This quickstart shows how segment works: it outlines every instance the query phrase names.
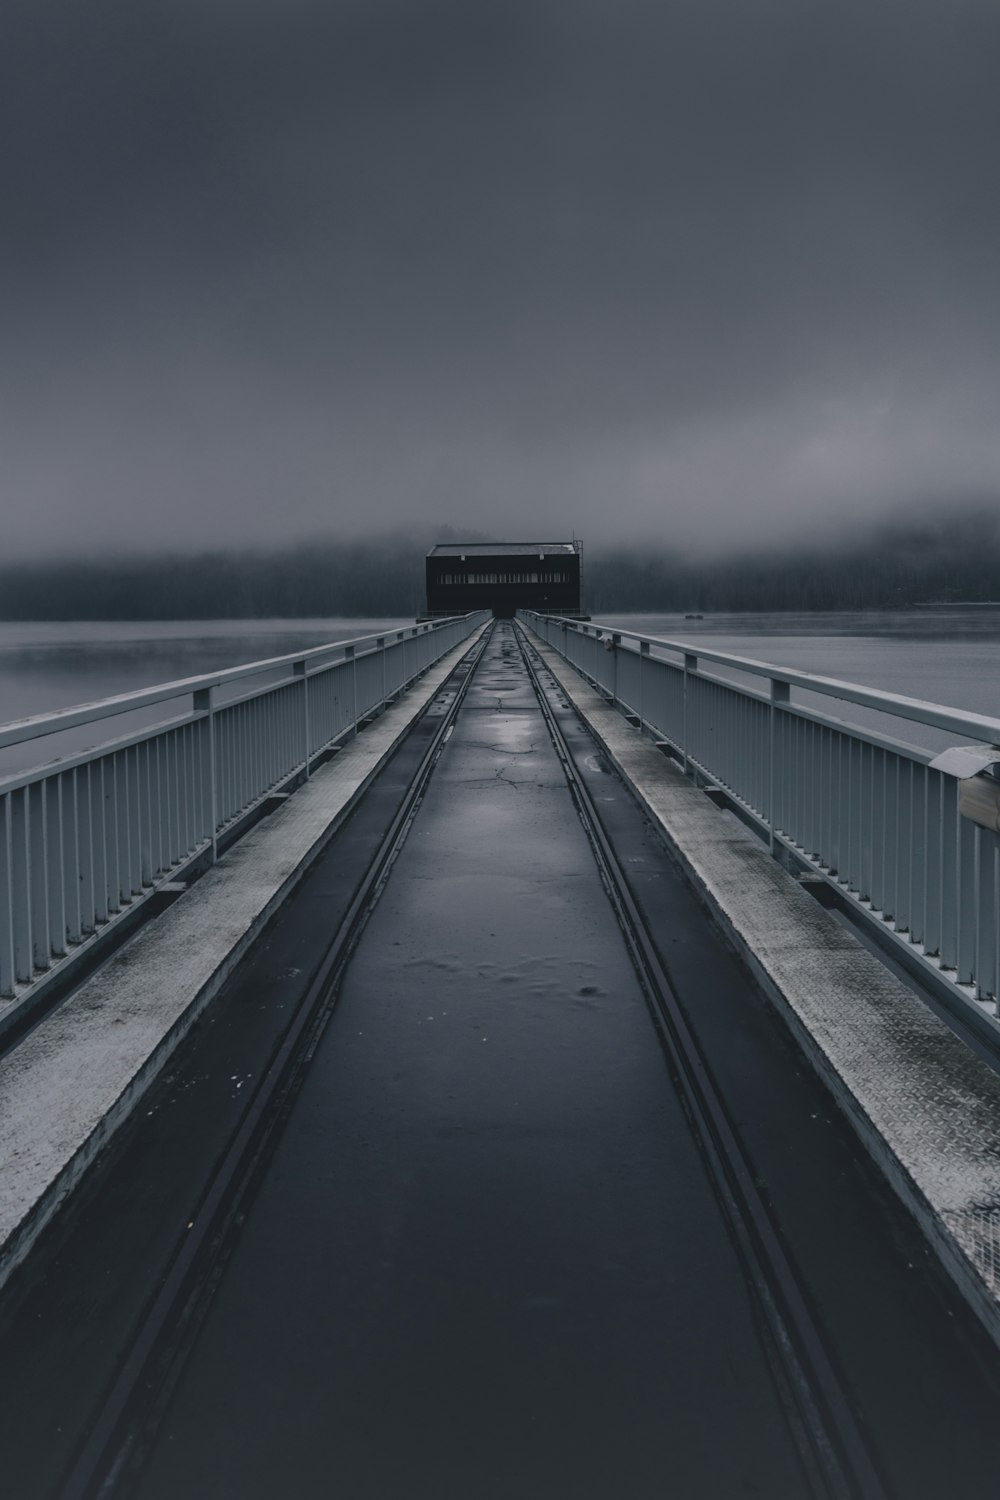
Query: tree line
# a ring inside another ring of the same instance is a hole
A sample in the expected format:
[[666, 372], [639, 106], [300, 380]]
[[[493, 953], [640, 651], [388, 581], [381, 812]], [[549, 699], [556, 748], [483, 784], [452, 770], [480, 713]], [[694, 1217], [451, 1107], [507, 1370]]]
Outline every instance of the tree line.
[[[239, 618], [353, 616], [413, 616], [423, 610], [425, 552], [433, 540], [488, 540], [492, 538], [443, 528], [342, 543], [332, 540], [274, 549], [0, 564], [0, 619], [14, 620]], [[890, 609], [931, 602], [1000, 600], [1000, 524], [995, 516], [972, 513], [909, 526], [875, 529], [848, 544], [708, 559], [685, 558], [668, 550], [622, 546], [586, 548], [584, 555], [583, 604], [591, 613]]]
[[653, 553], [639, 554], [628, 549], [612, 550], [591, 561], [586, 570], [586, 606], [595, 614], [628, 610], [651, 612], [836, 611], [901, 608], [928, 603], [1000, 601], [1000, 522], [996, 516], [971, 513], [905, 527], [873, 528], [867, 535], [837, 547], [803, 547], [771, 553], [755, 553], [699, 562]]

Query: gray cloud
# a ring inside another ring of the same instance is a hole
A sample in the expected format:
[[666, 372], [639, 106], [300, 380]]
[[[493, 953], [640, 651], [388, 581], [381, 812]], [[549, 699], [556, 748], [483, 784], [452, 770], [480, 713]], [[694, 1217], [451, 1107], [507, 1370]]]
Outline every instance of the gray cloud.
[[0, 487], [10, 556], [52, 549], [241, 543], [437, 520], [501, 533], [576, 529], [594, 540], [658, 539], [697, 549], [829, 534], [875, 514], [1000, 497], [1000, 202], [991, 187], [1000, 120], [1000, 11], [972, 0], [688, 0], [684, 3], [348, 0], [154, 0], [146, 6], [10, 5], [0, 78], [4, 127], [3, 346], [0, 352]]

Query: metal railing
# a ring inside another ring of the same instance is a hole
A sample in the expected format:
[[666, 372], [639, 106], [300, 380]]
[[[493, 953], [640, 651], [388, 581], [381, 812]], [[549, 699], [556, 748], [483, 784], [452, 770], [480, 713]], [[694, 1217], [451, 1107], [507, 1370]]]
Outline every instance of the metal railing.
[[220, 839], [233, 836], [268, 799], [308, 778], [312, 765], [487, 619], [484, 611], [325, 646], [179, 681], [0, 726], [0, 750], [87, 724], [104, 734], [113, 717], [164, 704], [172, 717], [47, 764], [0, 778], [0, 996], [5, 1014], [32, 996], [150, 896], [217, 855]]
[[[1000, 745], [1000, 720], [728, 654], [697, 645], [522, 611], [518, 617], [645, 730], [655, 735], [689, 775], [721, 789], [779, 856], [823, 879], [849, 909], [914, 971], [996, 1021], [1000, 991], [1000, 838], [959, 813], [961, 780], [935, 764], [938, 752], [908, 743], [880, 727], [916, 722], [929, 731], [987, 747]], [[834, 715], [834, 702], [875, 712], [879, 728], [870, 729]]]

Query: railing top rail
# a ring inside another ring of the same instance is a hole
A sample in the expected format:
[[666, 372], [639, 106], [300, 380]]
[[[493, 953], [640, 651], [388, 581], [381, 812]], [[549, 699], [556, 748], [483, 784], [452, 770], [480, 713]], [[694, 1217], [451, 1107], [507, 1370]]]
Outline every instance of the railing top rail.
[[315, 647], [226, 669], [216, 672], [168, 682], [47, 713], [32, 716], [0, 724], [0, 748], [38, 738], [83, 724], [118, 715], [190, 694], [202, 692], [265, 672], [269, 672], [301, 662], [309, 662], [338, 651], [343, 653], [370, 645], [373, 650], [378, 640], [416, 636], [434, 631], [467, 616], [459, 615], [412, 626], [394, 627], [356, 638], [331, 642]]
[[660, 647], [771, 680], [921, 723], [966, 737], [1000, 745], [1000, 720], [987, 716], [807, 672], [707, 648], [700, 643], [656, 636], [554, 616], [540, 616], [578, 633], [603, 637], [608, 635]]

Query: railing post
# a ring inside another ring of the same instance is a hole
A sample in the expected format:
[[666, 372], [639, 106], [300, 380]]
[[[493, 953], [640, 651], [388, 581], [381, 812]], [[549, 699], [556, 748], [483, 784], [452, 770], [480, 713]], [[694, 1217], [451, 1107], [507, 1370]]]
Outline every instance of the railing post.
[[621, 633], [612, 632], [611, 637], [612, 673], [612, 705], [618, 708], [619, 655], [621, 639]]
[[32, 874], [32, 850], [30, 838], [30, 820], [27, 789], [22, 789], [11, 798], [11, 829], [15, 858], [20, 855], [19, 863], [24, 873], [23, 878], [15, 882], [12, 890], [13, 920], [14, 975], [15, 982], [30, 983], [33, 977], [30, 889]]
[[203, 795], [207, 795], [211, 840], [211, 862], [216, 862], [218, 855], [218, 838], [217, 758], [216, 750], [214, 687], [195, 691], [192, 702], [194, 711], [207, 713], [204, 751], [202, 757], [202, 777]]
[[377, 648], [381, 653], [381, 707], [384, 712], [386, 705], [386, 640], [385, 636], [377, 636], [376, 641]]
[[778, 768], [777, 763], [779, 747], [777, 729], [779, 708], [790, 701], [790, 689], [788, 684], [772, 678], [770, 682], [769, 733], [769, 777], [768, 810], [769, 845], [771, 852], [775, 850], [776, 816], [776, 800], [778, 781]]
[[641, 730], [645, 724], [643, 695], [644, 691], [643, 676], [643, 664], [644, 658], [648, 658], [650, 653], [650, 645], [648, 641], [642, 640], [639, 645], [638, 679], [638, 710]]
[[0, 795], [0, 997], [7, 999], [15, 995], [14, 928], [13, 893], [14, 875], [11, 840], [11, 809], [12, 799], [9, 795]]
[[[46, 971], [51, 964], [47, 891], [48, 882], [47, 837], [47, 822], [44, 784], [36, 782], [27, 788], [30, 840], [29, 899], [31, 906], [31, 956], [33, 971]], [[102, 818], [106, 818], [106, 798], [101, 810]]]
[[309, 689], [309, 679], [306, 660], [301, 660], [293, 663], [293, 676], [302, 681], [302, 731], [303, 753], [304, 779], [308, 780], [310, 776], [311, 737], [310, 722]]
[[689, 751], [688, 720], [688, 700], [689, 696], [688, 685], [689, 673], [697, 671], [698, 663], [698, 655], [684, 652], [682, 704], [682, 763], [684, 774], [688, 773]]
[[349, 644], [344, 647], [345, 659], [351, 662], [352, 688], [352, 723], [356, 734], [357, 732], [358, 715], [357, 706], [357, 662], [354, 644]]

